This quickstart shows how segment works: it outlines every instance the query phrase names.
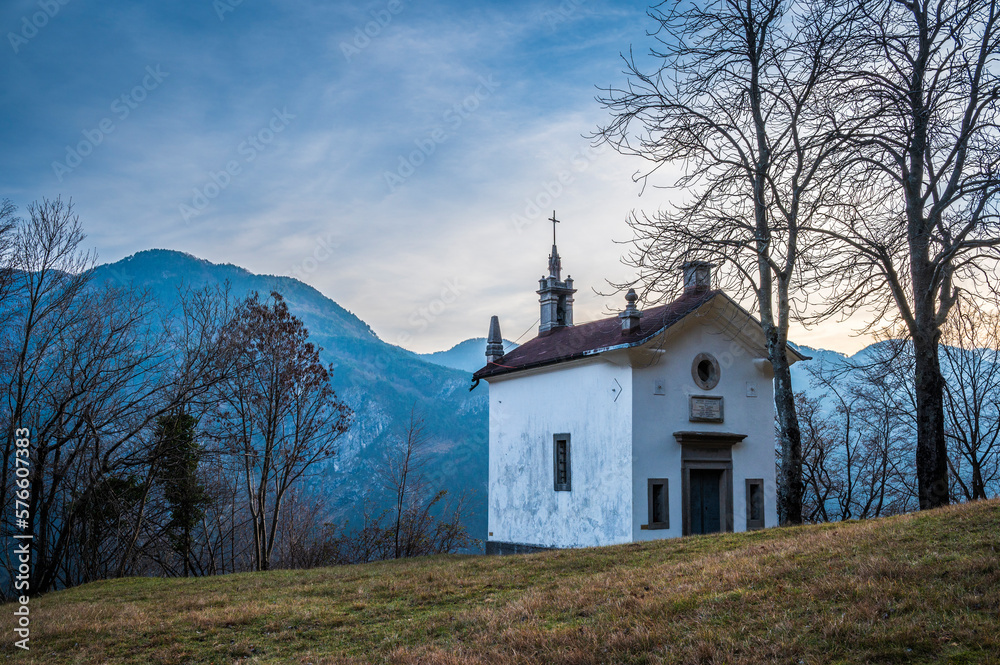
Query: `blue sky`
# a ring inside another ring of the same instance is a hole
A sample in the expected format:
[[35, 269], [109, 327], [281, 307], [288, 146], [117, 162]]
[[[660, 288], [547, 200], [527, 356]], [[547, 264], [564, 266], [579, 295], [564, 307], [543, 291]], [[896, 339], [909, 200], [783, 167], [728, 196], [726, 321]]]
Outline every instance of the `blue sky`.
[[[581, 0], [472, 3], [394, 0], [359, 2], [228, 0], [162, 3], [72, 0], [14, 0], [0, 8], [3, 65], [2, 192], [22, 208], [42, 196], [71, 198], [101, 262], [114, 261], [146, 248], [170, 248], [263, 273], [293, 275], [317, 288], [370, 323], [383, 339], [421, 352], [441, 349], [468, 337], [485, 335], [491, 313], [500, 315], [504, 336], [515, 340], [537, 320], [537, 280], [545, 270], [552, 229], [545, 219], [558, 210], [560, 253], [578, 288], [576, 318], [580, 322], [602, 315], [622, 299], [593, 292], [630, 274], [619, 262], [629, 232], [624, 219], [631, 209], [664, 206], [668, 193], [640, 189], [630, 177], [642, 164], [590, 145], [585, 136], [607, 117], [595, 100], [596, 87], [622, 83], [618, 53], [649, 47], [644, 3]], [[865, 344], [837, 329], [795, 335], [797, 341], [848, 351]]]

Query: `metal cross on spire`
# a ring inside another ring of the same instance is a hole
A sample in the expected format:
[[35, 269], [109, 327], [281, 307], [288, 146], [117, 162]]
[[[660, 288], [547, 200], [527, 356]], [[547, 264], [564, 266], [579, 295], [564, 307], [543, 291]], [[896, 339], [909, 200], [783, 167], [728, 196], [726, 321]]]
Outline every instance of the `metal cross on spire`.
[[552, 252], [549, 257], [549, 277], [554, 278], [558, 281], [560, 279], [561, 269], [561, 261], [556, 248], [556, 224], [561, 222], [556, 217], [555, 211], [553, 211], [553, 215], [549, 220], [553, 225], [553, 239]]

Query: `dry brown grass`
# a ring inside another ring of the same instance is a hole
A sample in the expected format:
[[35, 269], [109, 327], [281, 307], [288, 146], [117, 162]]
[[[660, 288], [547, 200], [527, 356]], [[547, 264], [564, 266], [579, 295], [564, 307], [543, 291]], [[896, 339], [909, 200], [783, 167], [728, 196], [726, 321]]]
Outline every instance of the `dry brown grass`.
[[[500, 558], [451, 556], [309, 571], [283, 571], [191, 580], [130, 579], [101, 582], [32, 600], [32, 652], [17, 653], [8, 637], [1, 653], [15, 663], [577, 663], [775, 663], [903, 662], [1000, 663], [1000, 500], [889, 519]], [[11, 636], [13, 606], [0, 609], [0, 630]]]

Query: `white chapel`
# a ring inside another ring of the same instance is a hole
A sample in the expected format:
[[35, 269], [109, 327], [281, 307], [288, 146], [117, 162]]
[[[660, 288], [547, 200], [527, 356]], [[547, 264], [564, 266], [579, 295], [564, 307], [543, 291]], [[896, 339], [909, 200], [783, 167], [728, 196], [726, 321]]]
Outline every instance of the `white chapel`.
[[[772, 377], [759, 322], [723, 292], [712, 289], [712, 265], [695, 261], [684, 265], [683, 292], [667, 304], [638, 311], [634, 290], [627, 295], [624, 309], [616, 316], [574, 325], [572, 278], [561, 279], [561, 259], [553, 243], [547, 275], [539, 281], [540, 326], [536, 337], [504, 354], [498, 318], [491, 319], [485, 366], [473, 374], [474, 385], [486, 380], [489, 385], [489, 477], [487, 553], [502, 554], [553, 548], [588, 547], [697, 534], [752, 530], [776, 525], [775, 433]], [[788, 362], [805, 359], [790, 349]]]

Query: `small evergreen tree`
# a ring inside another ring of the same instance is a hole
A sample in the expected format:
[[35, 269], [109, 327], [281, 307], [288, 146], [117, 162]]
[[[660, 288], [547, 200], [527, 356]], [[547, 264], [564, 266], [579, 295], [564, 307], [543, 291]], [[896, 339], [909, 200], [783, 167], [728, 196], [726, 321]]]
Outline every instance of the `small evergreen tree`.
[[196, 418], [180, 411], [161, 417], [157, 423], [156, 436], [157, 444], [154, 449], [162, 469], [159, 480], [170, 509], [170, 519], [167, 525], [167, 533], [173, 547], [182, 560], [184, 577], [190, 576], [191, 569], [192, 532], [203, 516], [208, 497], [205, 488], [199, 480], [197, 472], [202, 450], [195, 438]]

